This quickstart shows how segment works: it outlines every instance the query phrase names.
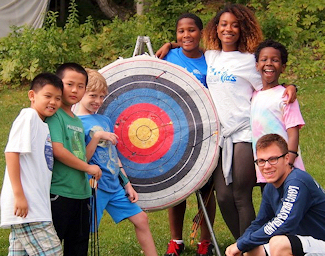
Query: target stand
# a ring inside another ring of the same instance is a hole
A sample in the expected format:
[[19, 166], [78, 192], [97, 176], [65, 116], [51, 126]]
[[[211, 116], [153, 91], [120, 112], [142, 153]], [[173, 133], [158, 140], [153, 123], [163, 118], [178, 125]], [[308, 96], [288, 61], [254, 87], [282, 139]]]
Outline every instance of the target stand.
[[150, 38], [147, 36], [138, 36], [136, 43], [136, 45], [133, 53], [133, 57], [146, 53], [144, 51], [144, 43], [146, 43], [147, 48], [149, 52], [150, 56], [154, 57], [154, 53], [151, 44]]
[[178, 204], [196, 191], [199, 204], [205, 213], [204, 215], [210, 231], [213, 243], [219, 256], [221, 255], [199, 190], [208, 180], [217, 165], [219, 154], [218, 140], [219, 122], [216, 111], [208, 90], [191, 74], [183, 68], [163, 60], [142, 55], [126, 59], [120, 59], [103, 68], [99, 71], [107, 81], [109, 93], [98, 112], [110, 118], [114, 125], [114, 131], [119, 137], [117, 146], [119, 157], [130, 181], [139, 195], [138, 205], [144, 210], [151, 211], [165, 209]]

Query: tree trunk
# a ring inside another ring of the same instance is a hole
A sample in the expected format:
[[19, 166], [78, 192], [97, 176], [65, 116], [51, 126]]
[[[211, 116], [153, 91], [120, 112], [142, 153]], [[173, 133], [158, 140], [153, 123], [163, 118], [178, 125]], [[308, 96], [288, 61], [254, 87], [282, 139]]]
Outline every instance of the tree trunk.
[[136, 11], [138, 15], [143, 15], [144, 0], [137, 0], [136, 3]]
[[109, 18], [112, 19], [116, 16], [117, 16], [122, 19], [126, 19], [124, 18], [131, 12], [124, 7], [116, 4], [115, 4], [113, 0], [96, 0], [97, 3], [102, 12]]

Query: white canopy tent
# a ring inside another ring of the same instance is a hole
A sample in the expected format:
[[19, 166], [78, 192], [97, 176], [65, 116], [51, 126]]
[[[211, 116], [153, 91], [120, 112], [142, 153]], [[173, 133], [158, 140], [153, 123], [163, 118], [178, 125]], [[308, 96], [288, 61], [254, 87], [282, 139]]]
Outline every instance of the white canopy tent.
[[49, 5], [50, 0], [0, 0], [0, 38], [8, 35], [10, 31], [10, 27], [14, 25], [18, 26], [27, 25], [32, 26], [30, 27], [38, 28], [42, 27], [44, 21], [45, 15]]

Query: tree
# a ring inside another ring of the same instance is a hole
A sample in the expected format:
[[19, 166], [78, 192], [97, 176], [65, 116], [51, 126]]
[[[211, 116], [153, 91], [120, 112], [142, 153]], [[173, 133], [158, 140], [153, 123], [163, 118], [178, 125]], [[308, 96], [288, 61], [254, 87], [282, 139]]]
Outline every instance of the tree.
[[[97, 3], [102, 12], [109, 18], [112, 19], [117, 16], [121, 19], [124, 20], [129, 16], [134, 13], [134, 1], [123, 1], [123, 4], [119, 3], [117, 2], [119, 1], [109, 0], [96, 0]], [[142, 7], [141, 3], [138, 7]]]

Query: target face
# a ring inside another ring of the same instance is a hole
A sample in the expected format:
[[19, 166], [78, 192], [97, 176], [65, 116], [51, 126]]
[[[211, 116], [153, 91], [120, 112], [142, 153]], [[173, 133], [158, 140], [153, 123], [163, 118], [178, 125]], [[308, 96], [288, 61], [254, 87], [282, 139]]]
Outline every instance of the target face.
[[99, 71], [105, 78], [109, 86], [109, 93], [98, 113], [108, 116], [115, 125], [114, 132], [120, 137], [117, 146], [120, 159], [129, 178], [134, 188], [140, 194], [138, 203], [144, 210], [158, 210], [172, 206], [183, 200], [206, 183], [217, 164], [219, 152], [218, 147], [218, 136], [219, 124], [216, 112], [208, 91], [194, 76], [181, 67], [162, 60], [146, 56], [139, 56], [117, 61], [105, 67]]

